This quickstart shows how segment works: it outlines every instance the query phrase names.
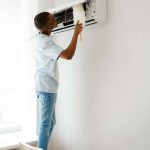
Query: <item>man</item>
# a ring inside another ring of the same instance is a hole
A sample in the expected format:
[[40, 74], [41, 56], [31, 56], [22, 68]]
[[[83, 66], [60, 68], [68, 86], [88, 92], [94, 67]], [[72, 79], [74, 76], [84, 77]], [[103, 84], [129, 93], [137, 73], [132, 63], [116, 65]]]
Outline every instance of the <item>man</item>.
[[55, 114], [55, 109], [57, 94], [58, 84], [58, 71], [57, 62], [59, 57], [68, 60], [72, 59], [74, 55], [78, 38], [78, 36], [82, 31], [83, 27], [82, 26], [78, 21], [75, 27], [74, 33], [71, 41], [69, 45], [65, 50], [56, 44], [55, 43], [50, 36], [53, 29], [58, 25], [56, 20], [54, 16], [51, 14], [47, 12], [44, 12], [37, 14], [34, 19], [34, 21], [35, 27], [41, 32], [37, 35], [36, 48], [36, 72], [35, 76], [36, 84], [36, 88], [37, 96], [39, 104], [39, 111], [40, 117], [38, 139], [38, 147], [42, 148], [43, 150], [47, 150], [49, 141], [54, 127], [56, 123]]

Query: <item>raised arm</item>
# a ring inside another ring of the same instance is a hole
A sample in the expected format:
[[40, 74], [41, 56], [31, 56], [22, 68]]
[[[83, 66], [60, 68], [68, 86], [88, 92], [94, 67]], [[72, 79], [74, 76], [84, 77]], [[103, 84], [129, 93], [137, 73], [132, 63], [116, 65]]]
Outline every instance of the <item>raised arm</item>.
[[66, 49], [60, 53], [59, 57], [65, 59], [69, 60], [72, 59], [72, 58], [74, 55], [76, 48], [78, 37], [78, 36], [82, 31], [83, 28], [81, 23], [79, 23], [79, 20], [75, 26], [75, 28], [73, 36], [71, 41], [67, 49]]

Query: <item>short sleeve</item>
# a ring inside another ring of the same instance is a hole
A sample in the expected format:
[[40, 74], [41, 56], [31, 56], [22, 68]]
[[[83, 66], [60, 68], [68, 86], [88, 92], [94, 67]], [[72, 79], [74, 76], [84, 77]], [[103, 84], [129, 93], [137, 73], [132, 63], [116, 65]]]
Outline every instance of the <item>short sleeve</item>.
[[56, 44], [52, 41], [47, 41], [44, 46], [43, 48], [44, 52], [44, 54], [45, 54], [51, 58], [55, 60], [57, 60], [60, 54], [64, 49], [58, 45]]

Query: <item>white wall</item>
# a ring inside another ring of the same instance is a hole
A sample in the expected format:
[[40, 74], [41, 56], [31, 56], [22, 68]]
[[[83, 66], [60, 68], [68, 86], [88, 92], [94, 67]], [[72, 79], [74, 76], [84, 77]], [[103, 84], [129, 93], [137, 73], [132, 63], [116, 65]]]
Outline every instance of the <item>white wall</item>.
[[[84, 33], [84, 43], [78, 42], [77, 50], [75, 56], [71, 61], [59, 60], [60, 74], [60, 82], [59, 93], [57, 101], [57, 123], [53, 135], [53, 150], [134, 150], [150, 150], [150, 141], [150, 111], [149, 107], [150, 103], [150, 91], [149, 93], [150, 85], [150, 33], [150, 0], [108, 0], [108, 7], [109, 13], [108, 24], [103, 27], [86, 29]], [[73, 32], [71, 31], [62, 34], [56, 38], [57, 43], [66, 48], [70, 42]]]

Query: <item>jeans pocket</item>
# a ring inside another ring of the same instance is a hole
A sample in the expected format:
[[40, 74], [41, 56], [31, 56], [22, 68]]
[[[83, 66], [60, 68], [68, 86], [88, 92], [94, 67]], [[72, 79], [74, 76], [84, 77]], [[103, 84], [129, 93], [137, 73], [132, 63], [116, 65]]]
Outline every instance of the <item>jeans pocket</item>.
[[41, 94], [39, 94], [38, 97], [38, 99], [43, 101], [47, 100], [45, 95]]
[[49, 93], [39, 92], [35, 95], [37, 95], [37, 100], [42, 102], [51, 103], [56, 103], [57, 94], [55, 93]]

